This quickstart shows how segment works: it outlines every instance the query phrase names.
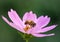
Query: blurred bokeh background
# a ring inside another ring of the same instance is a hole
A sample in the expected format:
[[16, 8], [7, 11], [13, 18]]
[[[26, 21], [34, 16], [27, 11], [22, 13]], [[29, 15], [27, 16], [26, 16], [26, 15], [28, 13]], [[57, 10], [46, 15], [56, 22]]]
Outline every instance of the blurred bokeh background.
[[3, 14], [6, 18], [10, 19], [8, 18], [8, 14], [7, 14], [10, 9], [12, 9], [16, 10], [20, 17], [23, 18], [21, 17], [25, 14], [24, 13], [28, 11], [28, 12], [31, 11], [32, 11], [37, 14], [38, 17], [42, 15], [49, 15], [47, 16], [51, 17], [51, 21], [50, 21], [49, 25], [56, 24], [58, 24], [58, 26], [53, 30], [46, 33], [52, 33], [52, 32], [56, 34], [56, 35], [48, 37], [38, 38], [36, 38], [36, 37], [30, 40], [30, 42], [60, 42], [60, 0], [0, 0], [0, 42], [25, 42], [22, 38], [17, 32], [18, 31], [8, 25], [9, 24], [5, 23], [1, 17]]

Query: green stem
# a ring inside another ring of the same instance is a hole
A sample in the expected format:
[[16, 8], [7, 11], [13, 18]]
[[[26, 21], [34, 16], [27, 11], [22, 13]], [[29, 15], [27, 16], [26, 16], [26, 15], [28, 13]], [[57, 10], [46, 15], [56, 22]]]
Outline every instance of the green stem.
[[25, 41], [28, 42], [28, 40]]

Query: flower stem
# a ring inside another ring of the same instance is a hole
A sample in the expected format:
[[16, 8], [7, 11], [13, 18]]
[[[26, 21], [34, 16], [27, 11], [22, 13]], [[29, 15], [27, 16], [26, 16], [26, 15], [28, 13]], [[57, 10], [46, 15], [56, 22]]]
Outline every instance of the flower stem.
[[28, 42], [28, 40], [25, 41]]

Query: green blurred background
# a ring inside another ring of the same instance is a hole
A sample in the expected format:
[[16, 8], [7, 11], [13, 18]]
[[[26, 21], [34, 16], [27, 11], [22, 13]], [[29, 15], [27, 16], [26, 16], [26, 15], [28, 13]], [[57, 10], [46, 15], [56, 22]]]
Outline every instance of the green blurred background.
[[60, 26], [60, 0], [0, 0], [0, 42], [25, 42], [22, 38], [17, 32], [17, 30], [16, 30], [11, 27], [6, 23], [5, 23], [1, 17], [1, 15], [3, 15], [9, 19], [8, 16], [7, 12], [8, 14], [8, 12], [11, 8], [17, 11], [17, 12], [22, 19], [22, 15], [23, 16], [25, 12], [30, 11], [32, 11], [37, 14], [38, 17], [42, 15], [49, 15], [47, 16], [51, 17], [51, 21], [49, 25], [56, 24], [58, 24], [58, 26], [53, 30], [46, 33], [52, 33], [52, 32], [56, 34], [56, 35], [48, 37], [38, 38], [36, 38], [36, 37], [30, 40], [30, 42], [60, 42], [60, 28], [59, 30]]

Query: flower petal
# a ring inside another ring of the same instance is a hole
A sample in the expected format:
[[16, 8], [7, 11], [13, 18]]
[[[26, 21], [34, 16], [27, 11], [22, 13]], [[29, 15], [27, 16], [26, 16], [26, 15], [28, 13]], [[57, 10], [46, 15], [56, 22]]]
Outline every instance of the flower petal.
[[41, 29], [39, 28], [38, 28], [32, 31], [32, 33], [43, 33], [51, 30], [55, 28], [57, 25], [51, 25], [53, 26], [49, 26]]
[[17, 14], [16, 11], [15, 12], [12, 8], [11, 11], [8, 12], [8, 14], [9, 18], [14, 22], [12, 23], [16, 23], [15, 24], [20, 26], [21, 25], [23, 29], [24, 26], [22, 21]]
[[42, 31], [39, 32], [46, 32], [51, 30], [55, 28], [57, 25], [51, 25], [53, 26], [46, 27], [40, 30]]
[[30, 12], [26, 12], [24, 16], [23, 15], [23, 20], [24, 22], [28, 20], [31, 20], [35, 22], [37, 18], [36, 14], [34, 14], [31, 10]]
[[3, 15], [2, 18], [2, 19], [12, 27], [18, 30], [19, 31], [23, 32], [24, 33], [23, 27], [22, 29], [20, 25], [20, 27], [13, 23], [8, 21]]
[[44, 16], [46, 17], [42, 16], [40, 17], [39, 17], [37, 21], [37, 25], [41, 28], [47, 25], [50, 21], [50, 17], [46, 16]]
[[31, 34], [36, 37], [41, 37], [52, 36], [55, 34], [53, 33], [51, 34]]
[[38, 30], [39, 31], [50, 22], [50, 18], [47, 16], [43, 17], [45, 16], [40, 16], [37, 20], [36, 26], [34, 27], [33, 31], [35, 34]]
[[25, 33], [30, 34], [31, 34], [33, 30], [33, 28], [31, 28]]

